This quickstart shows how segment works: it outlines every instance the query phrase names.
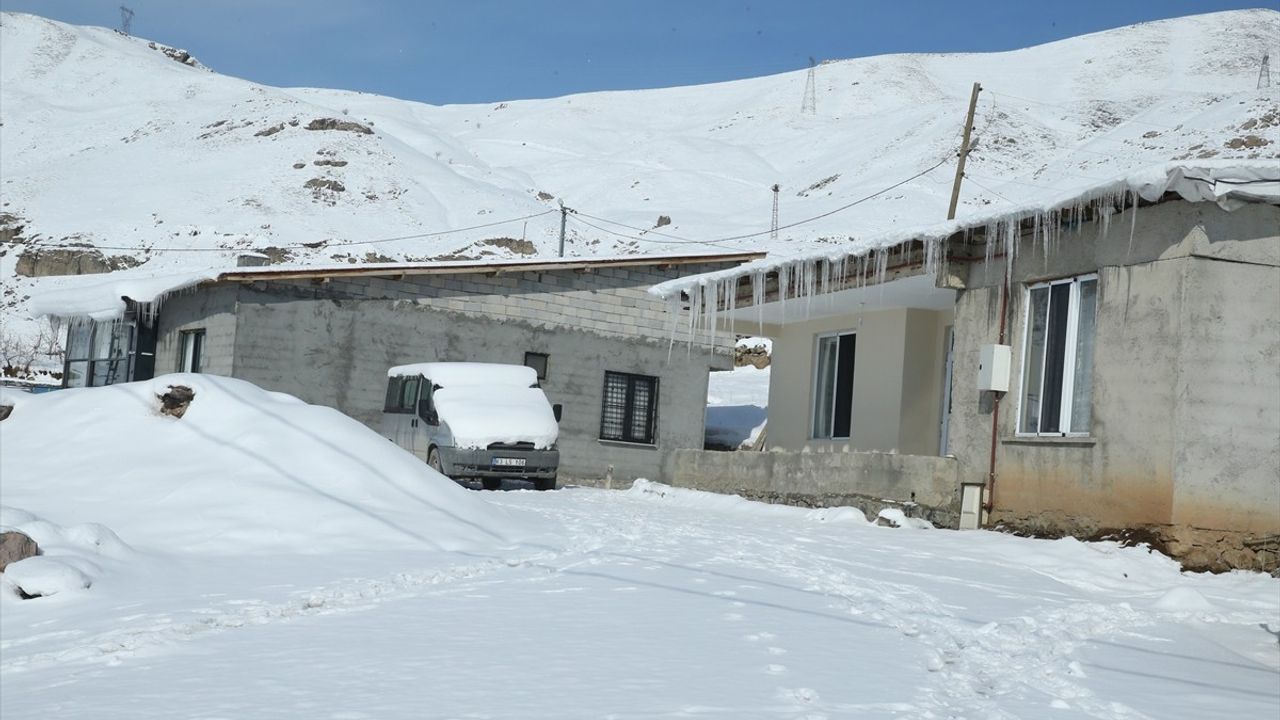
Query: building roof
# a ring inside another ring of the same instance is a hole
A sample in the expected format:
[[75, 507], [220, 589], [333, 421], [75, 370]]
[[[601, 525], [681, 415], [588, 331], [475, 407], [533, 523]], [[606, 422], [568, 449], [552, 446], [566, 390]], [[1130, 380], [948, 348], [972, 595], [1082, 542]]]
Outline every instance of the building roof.
[[563, 270], [592, 271], [605, 268], [660, 267], [715, 263], [737, 264], [763, 259], [765, 252], [749, 252], [559, 258], [527, 258], [478, 261], [455, 261], [314, 265], [286, 265], [208, 269], [158, 275], [141, 268], [96, 275], [57, 276], [41, 278], [31, 299], [33, 313], [38, 316], [87, 317], [102, 321], [121, 318], [126, 308], [126, 299], [144, 305], [157, 303], [169, 295], [193, 287], [218, 283], [351, 277], [390, 277], [476, 273], [546, 272]]
[[[857, 237], [824, 251], [785, 256], [772, 255], [731, 268], [678, 278], [654, 285], [648, 292], [669, 299], [685, 294], [700, 294], [739, 280], [776, 273], [793, 278], [822, 276], [815, 266], [824, 262], [842, 265], [852, 258], [864, 258], [914, 243], [923, 243], [936, 256], [942, 243], [952, 237], [982, 230], [987, 243], [1010, 245], [1023, 231], [1023, 223], [1031, 223], [1039, 232], [1054, 233], [1065, 223], [1078, 222], [1086, 216], [1100, 218], [1105, 225], [1117, 210], [1177, 197], [1190, 202], [1213, 202], [1229, 211], [1248, 203], [1280, 204], [1280, 163], [1273, 159], [1181, 162], [1164, 163], [1065, 193], [1048, 193], [1032, 203], [999, 207], [952, 220]], [[705, 298], [697, 298], [694, 303], [705, 307]]]

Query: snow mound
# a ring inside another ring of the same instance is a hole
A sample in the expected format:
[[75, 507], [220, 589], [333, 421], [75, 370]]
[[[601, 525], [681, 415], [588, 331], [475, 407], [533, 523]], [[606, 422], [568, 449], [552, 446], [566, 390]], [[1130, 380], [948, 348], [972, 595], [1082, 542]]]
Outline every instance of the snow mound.
[[891, 527], [897, 528], [918, 529], [933, 529], [934, 527], [931, 523], [923, 519], [908, 517], [902, 509], [898, 508], [884, 508], [878, 513], [877, 520], [877, 524], [885, 525]]
[[[268, 392], [243, 381], [198, 374], [174, 374], [142, 382], [29, 396], [0, 428], [4, 451], [0, 461], [0, 500], [6, 505], [23, 507], [62, 523], [106, 523], [136, 548], [217, 555], [278, 552], [309, 553], [401, 547], [453, 550], [510, 542], [525, 531], [505, 512], [433, 471], [416, 458], [334, 409], [309, 405], [289, 395]], [[97, 524], [61, 531], [21, 511], [7, 510], [4, 521], [29, 530], [37, 542], [72, 541], [119, 549], [114, 533]], [[181, 419], [160, 414], [160, 397], [173, 385], [192, 388], [195, 397]]]
[[62, 558], [54, 558], [43, 556], [35, 556], [9, 565], [3, 575], [5, 585], [13, 587], [14, 591], [19, 591], [29, 597], [44, 597], [87, 589], [93, 584], [89, 574], [72, 562]]
[[1166, 592], [1152, 604], [1155, 609], [1166, 612], [1184, 613], [1209, 612], [1218, 609], [1199, 592], [1189, 587], [1175, 587]]

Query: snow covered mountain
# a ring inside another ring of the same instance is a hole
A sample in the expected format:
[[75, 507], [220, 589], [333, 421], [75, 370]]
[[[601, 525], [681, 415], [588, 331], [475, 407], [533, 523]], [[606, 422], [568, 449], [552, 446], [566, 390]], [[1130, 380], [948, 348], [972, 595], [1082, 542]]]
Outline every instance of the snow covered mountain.
[[[1146, 165], [1175, 159], [1280, 158], [1280, 85], [1257, 89], [1262, 55], [1280, 56], [1280, 12], [1249, 9], [1148, 23], [1005, 53], [896, 55], [824, 62], [816, 68], [815, 112], [802, 110], [807, 71], [704, 86], [589, 94], [484, 105], [436, 106], [352, 92], [275, 88], [217, 74], [172, 48], [102, 28], [78, 27], [10, 12], [0, 17], [0, 263], [6, 320], [22, 322], [31, 274], [144, 264], [159, 271], [234, 264], [234, 255], [255, 249], [278, 261], [319, 262], [555, 254], [562, 201], [577, 212], [568, 216], [568, 255], [763, 248], [784, 256], [874, 232], [942, 220], [946, 213], [959, 139], [972, 82], [983, 83], [960, 215], [1095, 183]], [[840, 212], [789, 227], [876, 193], [932, 167], [932, 171]], [[780, 183], [778, 240], [768, 240], [774, 183]]]

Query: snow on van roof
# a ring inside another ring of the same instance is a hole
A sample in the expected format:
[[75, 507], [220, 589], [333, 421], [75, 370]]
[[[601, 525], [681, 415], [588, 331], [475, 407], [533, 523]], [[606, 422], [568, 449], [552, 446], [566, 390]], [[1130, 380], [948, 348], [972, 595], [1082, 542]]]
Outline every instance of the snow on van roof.
[[473, 362], [427, 362], [392, 367], [388, 372], [388, 377], [423, 375], [431, 379], [434, 384], [444, 387], [467, 385], [529, 387], [538, 383], [537, 372], [532, 368], [522, 365]]

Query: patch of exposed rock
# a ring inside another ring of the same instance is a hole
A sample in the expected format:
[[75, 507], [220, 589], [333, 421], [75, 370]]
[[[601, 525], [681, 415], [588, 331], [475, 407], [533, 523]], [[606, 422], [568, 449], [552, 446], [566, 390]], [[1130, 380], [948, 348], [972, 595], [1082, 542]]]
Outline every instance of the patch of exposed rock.
[[762, 369], [770, 366], [771, 362], [768, 346], [764, 344], [758, 344], [750, 347], [741, 345], [735, 346], [734, 353], [734, 363], [735, 367], [741, 367], [750, 365], [758, 369]]
[[194, 391], [189, 386], [178, 386], [169, 386], [166, 393], [157, 396], [161, 403], [159, 411], [161, 414], [181, 419], [188, 409], [195, 395]]
[[11, 564], [28, 558], [37, 556], [41, 554], [38, 544], [29, 536], [24, 533], [12, 530], [0, 533], [0, 572], [2, 572]]
[[59, 275], [100, 274], [135, 267], [144, 262], [132, 257], [121, 255], [106, 256], [101, 251], [91, 248], [60, 248], [54, 249], [44, 248], [26, 250], [19, 255], [16, 267], [16, 274], [25, 277], [41, 277]]
[[331, 130], [352, 132], [360, 134], [373, 134], [373, 130], [369, 127], [357, 122], [335, 118], [316, 118], [309, 123], [304, 129], [315, 131], [327, 131]]
[[342, 183], [336, 180], [328, 178], [313, 178], [304, 183], [304, 187], [315, 190], [329, 190], [335, 192], [344, 192], [346, 189]]

